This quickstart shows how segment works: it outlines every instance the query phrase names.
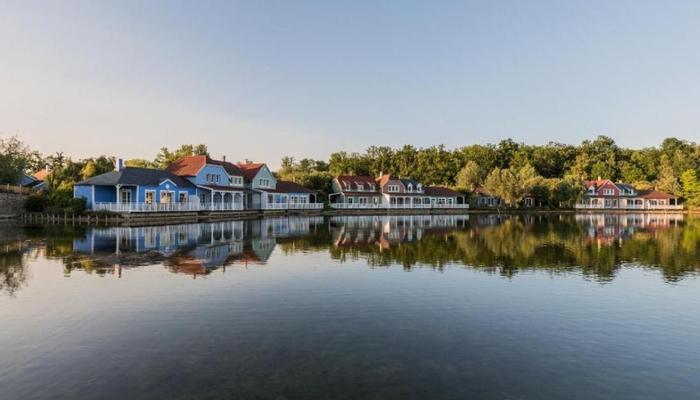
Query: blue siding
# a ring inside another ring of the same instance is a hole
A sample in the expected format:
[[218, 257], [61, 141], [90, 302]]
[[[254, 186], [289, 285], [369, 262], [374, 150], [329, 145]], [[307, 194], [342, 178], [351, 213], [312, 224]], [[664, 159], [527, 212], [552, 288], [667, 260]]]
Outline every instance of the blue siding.
[[85, 185], [76, 185], [74, 188], [74, 198], [86, 198], [87, 209], [92, 209], [92, 193], [93, 187]]
[[[195, 178], [195, 184], [201, 185], [212, 184], [224, 186], [229, 186], [229, 176], [226, 171], [222, 166], [214, 165], [205, 165], [201, 170]], [[207, 174], [214, 175], [219, 177], [219, 182], [206, 181]]]
[[95, 202], [99, 203], [106, 202], [116, 202], [116, 188], [112, 186], [94, 186], [95, 195], [94, 198]]
[[[251, 187], [254, 189], [261, 188], [267, 188], [276, 189], [276, 180], [275, 178], [266, 165], [264, 165], [258, 172], [258, 173], [252, 181]], [[260, 186], [260, 179], [266, 179], [270, 181], [270, 186]]]

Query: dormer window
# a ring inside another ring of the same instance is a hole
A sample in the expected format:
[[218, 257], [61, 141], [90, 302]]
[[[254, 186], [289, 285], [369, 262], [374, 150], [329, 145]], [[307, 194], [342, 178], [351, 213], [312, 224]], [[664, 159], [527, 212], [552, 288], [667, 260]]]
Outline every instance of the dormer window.
[[373, 184], [369, 184], [369, 189], [370, 191], [374, 191], [375, 189], [375, 185]]
[[420, 192], [422, 191], [422, 186], [423, 185], [419, 184], [417, 186], [417, 191]]
[[409, 183], [407, 187], [407, 191], [410, 192], [414, 191], [413, 190], [413, 185]]
[[364, 185], [360, 183], [357, 183], [356, 186], [357, 186], [357, 190], [360, 191], [364, 191]]

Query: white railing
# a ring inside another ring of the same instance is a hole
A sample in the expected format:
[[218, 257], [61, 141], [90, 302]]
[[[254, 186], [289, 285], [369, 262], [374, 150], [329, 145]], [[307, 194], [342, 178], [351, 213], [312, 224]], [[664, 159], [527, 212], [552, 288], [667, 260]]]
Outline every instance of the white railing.
[[198, 203], [147, 203], [140, 203], [130, 202], [128, 203], [95, 203], [93, 209], [97, 211], [124, 212], [175, 212], [198, 211], [201, 209]]
[[470, 204], [392, 204], [375, 204], [353, 203], [332, 203], [331, 207], [335, 209], [468, 209]]
[[289, 203], [288, 208], [291, 209], [322, 209], [324, 205], [322, 204], [324, 203]]
[[684, 206], [682, 205], [661, 205], [645, 204], [623, 205], [610, 205], [606, 206], [605, 204], [576, 204], [575, 207], [577, 209], [594, 209], [617, 210], [683, 210]]
[[323, 203], [267, 203], [262, 206], [262, 209], [267, 210], [276, 210], [297, 209], [323, 209]]
[[243, 204], [239, 203], [212, 203], [210, 204], [204, 204], [200, 205], [200, 210], [207, 211], [240, 211], [244, 209]]

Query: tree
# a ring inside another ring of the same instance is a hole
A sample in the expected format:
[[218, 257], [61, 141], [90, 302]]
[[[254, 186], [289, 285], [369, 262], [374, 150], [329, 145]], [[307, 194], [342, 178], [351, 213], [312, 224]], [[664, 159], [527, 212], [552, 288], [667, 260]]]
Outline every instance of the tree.
[[700, 181], [698, 178], [696, 171], [692, 169], [688, 169], [681, 174], [682, 189], [683, 195], [686, 199], [686, 203], [691, 206], [700, 206]]
[[32, 150], [15, 136], [11, 136], [4, 139], [0, 137], [0, 183], [19, 184], [22, 174], [26, 172], [40, 169], [42, 165], [41, 157], [38, 152]]
[[456, 186], [461, 189], [465, 189], [470, 191], [474, 191], [481, 183], [481, 169], [477, 163], [473, 161], [468, 161], [466, 165], [461, 169], [457, 176], [456, 181]]
[[153, 163], [156, 168], [165, 169], [169, 167], [174, 162], [185, 157], [197, 155], [209, 155], [207, 146], [203, 144], [194, 145], [190, 144], [182, 144], [179, 148], [172, 152], [166, 147], [162, 147], [153, 162]]
[[487, 177], [484, 186], [492, 195], [499, 197], [508, 205], [513, 206], [520, 200], [521, 195], [520, 186], [518, 182], [518, 178], [511, 168], [506, 169], [495, 168]]
[[661, 163], [659, 169], [659, 174], [658, 178], [656, 182], [656, 189], [662, 191], [676, 195], [681, 195], [681, 187], [678, 181], [678, 179], [668, 158], [666, 155], [662, 155], [661, 159]]

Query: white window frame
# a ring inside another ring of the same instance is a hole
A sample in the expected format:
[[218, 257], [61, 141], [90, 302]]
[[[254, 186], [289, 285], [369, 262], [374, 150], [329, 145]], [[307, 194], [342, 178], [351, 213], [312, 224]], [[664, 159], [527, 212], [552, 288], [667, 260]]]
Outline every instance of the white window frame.
[[[180, 203], [187, 203], [189, 200], [189, 193], [185, 191], [179, 191], [177, 201]], [[182, 198], [184, 194], [184, 200], [183, 202]]]
[[[156, 191], [154, 190], [145, 190], [144, 193], [144, 203], [147, 204], [154, 204], [156, 201], [156, 195], [155, 197]], [[149, 194], [153, 195], [149, 202], [148, 196], [149, 198]]]
[[[174, 192], [170, 190], [161, 190], [159, 194], [159, 204], [172, 204], [173, 202], [173, 194]], [[163, 203], [164, 194], [168, 194], [170, 199], [168, 203]]]

